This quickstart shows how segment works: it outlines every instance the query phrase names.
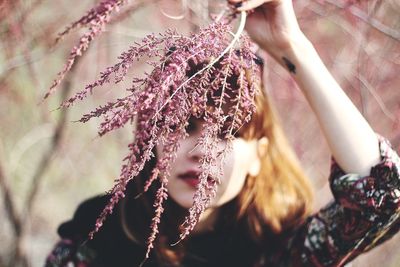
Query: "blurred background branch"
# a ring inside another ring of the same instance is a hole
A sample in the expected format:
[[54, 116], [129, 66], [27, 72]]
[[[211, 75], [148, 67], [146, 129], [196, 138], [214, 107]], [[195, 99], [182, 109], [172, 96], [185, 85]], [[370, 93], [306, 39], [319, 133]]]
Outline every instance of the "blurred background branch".
[[[395, 40], [400, 41], [400, 30], [392, 28], [382, 23], [369, 14], [365, 12], [356, 6], [352, 5], [349, 5], [349, 1], [331, 0], [324, 0], [324, 3], [328, 3], [340, 9], [345, 9], [357, 18], [372, 27], [389, 37]], [[371, 1], [372, 5], [379, 6], [384, 2], [382, 1]], [[374, 15], [374, 12], [371, 14]]]
[[[12, 226], [13, 234], [18, 240], [21, 234], [21, 227], [22, 229], [20, 217], [17, 213], [15, 205], [15, 201], [8, 182], [10, 179], [6, 173], [4, 160], [2, 156], [3, 152], [2, 145], [0, 142], [0, 187], [2, 192], [3, 198], [3, 202], [5, 207], [5, 211], [7, 216], [3, 216], [3, 218], [9, 219]], [[0, 257], [0, 266], [6, 266], [6, 261], [1, 254]]]
[[[27, 224], [20, 223], [30, 221], [30, 217], [33, 211], [35, 201], [44, 176], [52, 161], [53, 156], [57, 153], [63, 138], [66, 126], [68, 115], [68, 109], [64, 109], [60, 111], [60, 115], [51, 140], [51, 144], [46, 153], [44, 153], [32, 178], [28, 190], [26, 199], [22, 207], [22, 212], [18, 213], [16, 209], [16, 202], [13, 198], [14, 194], [9, 186], [7, 181], [11, 178], [6, 175], [2, 158], [0, 158], [0, 185], [3, 192], [4, 202], [8, 216], [6, 216], [10, 221], [14, 230], [14, 247], [11, 247], [13, 251], [9, 252], [12, 256], [7, 265], [5, 265], [5, 260], [1, 258], [2, 266], [30, 266], [28, 262], [28, 256], [25, 251], [24, 244], [25, 236], [27, 233]], [[74, 76], [76, 67], [73, 67], [63, 83], [62, 90], [62, 102], [68, 98], [72, 86], [70, 78]]]

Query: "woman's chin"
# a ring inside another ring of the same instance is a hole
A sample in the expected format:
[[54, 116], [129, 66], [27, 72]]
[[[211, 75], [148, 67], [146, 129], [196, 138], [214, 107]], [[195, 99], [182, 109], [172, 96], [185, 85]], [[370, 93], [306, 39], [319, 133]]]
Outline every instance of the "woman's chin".
[[184, 209], [188, 209], [193, 206], [193, 199], [194, 193], [180, 192], [182, 193], [174, 194], [170, 192], [169, 197], [170, 195], [171, 199]]

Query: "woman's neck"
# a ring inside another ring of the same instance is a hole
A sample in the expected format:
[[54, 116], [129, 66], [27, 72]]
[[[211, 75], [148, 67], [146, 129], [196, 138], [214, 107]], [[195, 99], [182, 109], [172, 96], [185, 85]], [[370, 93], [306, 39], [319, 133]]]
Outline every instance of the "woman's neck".
[[199, 222], [198, 222], [193, 230], [193, 234], [199, 234], [212, 231], [214, 230], [217, 219], [218, 218], [219, 210], [218, 208], [210, 208], [206, 210], [205, 210], [203, 214], [200, 217]]

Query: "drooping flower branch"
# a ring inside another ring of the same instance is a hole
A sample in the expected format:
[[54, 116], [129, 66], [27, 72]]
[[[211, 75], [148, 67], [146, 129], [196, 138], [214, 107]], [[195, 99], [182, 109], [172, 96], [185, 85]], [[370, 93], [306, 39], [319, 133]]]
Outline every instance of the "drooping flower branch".
[[90, 27], [90, 25], [104, 24], [108, 21], [111, 14], [113, 10], [117, 9], [123, 5], [127, 1], [123, 0], [102, 0], [99, 4], [88, 11], [83, 17], [67, 26], [63, 32], [59, 33], [57, 38], [55, 42], [57, 43], [61, 40], [72, 31], [79, 28], [84, 27]]
[[104, 31], [106, 24], [110, 21], [111, 15], [114, 11], [116, 11], [128, 1], [126, 0], [103, 0], [96, 6], [87, 12], [83, 17], [76, 21], [66, 28], [63, 32], [59, 33], [55, 43], [57, 43], [65, 36], [75, 29], [83, 27], [87, 27], [88, 29], [86, 33], [81, 36], [77, 45], [73, 47], [68, 57], [67, 61], [62, 70], [58, 73], [56, 78], [48, 91], [43, 98], [46, 98], [55, 91], [57, 86], [61, 83], [65, 76], [71, 69], [77, 57], [80, 56], [88, 49], [91, 42]]
[[[201, 172], [192, 207], [184, 221], [180, 241], [192, 231], [200, 216], [208, 206], [216, 193], [221, 176], [224, 159], [236, 132], [249, 120], [255, 109], [254, 97], [257, 92], [260, 74], [259, 66], [255, 63], [256, 57], [250, 48], [251, 44], [248, 38], [242, 34], [246, 17], [242, 11], [240, 23], [236, 33], [232, 35], [231, 16], [225, 17], [194, 34], [186, 37], [174, 30], [169, 30], [159, 35], [151, 34], [132, 46], [119, 56], [119, 62], [102, 72], [99, 79], [90, 84], [63, 103], [61, 107], [69, 107], [77, 101], [84, 100], [96, 89], [109, 83], [118, 83], [127, 78], [129, 72], [138, 60], [145, 58], [153, 70], [142, 78], [133, 77], [125, 96], [101, 106], [80, 118], [81, 123], [96, 117], [103, 117], [97, 133], [101, 136], [132, 123], [136, 125], [134, 141], [128, 145], [129, 151], [123, 162], [120, 175], [114, 186], [109, 192], [111, 198], [97, 220], [93, 230], [89, 235], [90, 239], [101, 228], [107, 216], [111, 214], [116, 204], [124, 197], [127, 184], [138, 175], [144, 167], [145, 163], [155, 156], [153, 152], [156, 145], [162, 145], [162, 152], [157, 159], [157, 163], [144, 187], [145, 193], [156, 179], [161, 185], [156, 194], [154, 206], [155, 214], [151, 224], [151, 233], [148, 239], [146, 259], [154, 245], [154, 241], [157, 235], [165, 201], [168, 197], [167, 186], [171, 163], [175, 160], [180, 141], [188, 136], [187, 129], [189, 118], [194, 117], [204, 120], [202, 133], [196, 145], [203, 151], [199, 164]], [[107, 6], [110, 11], [124, 1], [111, 1], [115, 6]], [[70, 57], [72, 64], [75, 57]]]

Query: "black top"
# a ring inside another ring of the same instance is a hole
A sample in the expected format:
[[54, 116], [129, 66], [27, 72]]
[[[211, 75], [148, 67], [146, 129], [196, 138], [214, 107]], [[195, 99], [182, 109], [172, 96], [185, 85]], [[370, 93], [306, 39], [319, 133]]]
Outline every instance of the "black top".
[[[217, 231], [212, 231], [202, 234], [190, 235], [188, 238], [185, 256], [182, 266], [194, 267], [201, 266], [253, 266], [255, 259], [259, 257], [261, 251], [259, 246], [234, 229], [224, 229]], [[120, 209], [115, 208], [113, 213], [109, 215], [99, 232], [95, 234], [93, 240], [88, 240], [83, 244], [90, 248], [96, 255], [93, 262], [87, 266], [102, 266], [106, 267], [110, 266], [139, 266], [145, 255], [146, 247], [135, 242], [129, 239], [124, 232], [121, 225], [119, 215]], [[72, 220], [66, 222], [60, 225], [58, 229], [58, 233], [62, 239], [79, 240], [88, 236], [98, 216], [108, 202], [109, 196], [98, 196], [87, 200], [80, 204], [74, 215]], [[144, 267], [160, 266], [152, 256], [145, 262]]]

